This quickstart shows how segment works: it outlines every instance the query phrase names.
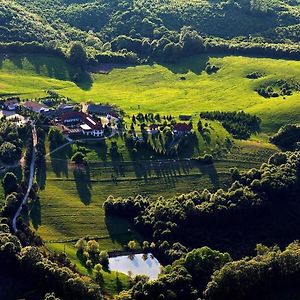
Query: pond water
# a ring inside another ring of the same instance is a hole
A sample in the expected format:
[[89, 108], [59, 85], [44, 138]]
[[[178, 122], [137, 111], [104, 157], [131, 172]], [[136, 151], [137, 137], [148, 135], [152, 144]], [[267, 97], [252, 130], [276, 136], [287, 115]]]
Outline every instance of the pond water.
[[120, 256], [109, 258], [109, 269], [112, 271], [117, 271], [122, 273], [129, 274], [129, 273], [134, 276], [137, 275], [147, 275], [151, 279], [157, 279], [161, 271], [161, 266], [159, 262], [153, 255], [149, 253], [150, 254], [136, 254], [131, 256], [125, 255], [127, 256]]

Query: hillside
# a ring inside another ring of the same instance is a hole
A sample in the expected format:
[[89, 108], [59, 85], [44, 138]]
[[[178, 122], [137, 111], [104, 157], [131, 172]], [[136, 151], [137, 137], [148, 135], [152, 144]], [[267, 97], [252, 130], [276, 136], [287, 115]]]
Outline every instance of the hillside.
[[[183, 113], [197, 114], [202, 111], [221, 110], [227, 111], [242, 110], [257, 115], [262, 118], [263, 131], [276, 132], [284, 123], [299, 122], [299, 91], [296, 83], [300, 82], [299, 62], [293, 61], [233, 56], [207, 56], [203, 55], [181, 60], [175, 64], [159, 64], [122, 68], [115, 68], [109, 75], [94, 74], [90, 77], [83, 74], [80, 82], [72, 83], [72, 77], [78, 70], [60, 59], [36, 55], [23, 56], [19, 55], [12, 55], [8, 57], [2, 57], [0, 68], [0, 96], [19, 95], [23, 98], [34, 98], [44, 96], [46, 90], [53, 90], [78, 102], [82, 102], [92, 100], [99, 103], [112, 103], [118, 105], [128, 114], [136, 113], [140, 111], [167, 114], [171, 112], [176, 115]], [[293, 83], [294, 87], [291, 95], [266, 98], [258, 94], [257, 89], [271, 86], [274, 91], [279, 91], [278, 83], [281, 79]], [[222, 68], [217, 73], [208, 75], [205, 69], [207, 61]], [[253, 72], [259, 72], [265, 75], [255, 80], [246, 77]]]
[[[286, 37], [282, 37], [279, 32], [288, 27], [299, 24], [300, 18], [300, 6], [298, 1], [280, 0], [274, 0], [270, 1], [260, 0], [211, 1], [203, 0], [199, 1], [191, 0], [186, 1], [178, 0], [151, 1], [145, 0], [120, 2], [103, 0], [99, 1], [90, 0], [80, 1], [76, 0], [66, 1], [62, 0], [48, 1], [39, 1], [17, 0], [23, 5], [48, 18], [60, 18], [71, 25], [85, 30], [90, 29], [96, 32], [100, 32], [102, 36], [115, 37], [121, 34], [132, 36], [142, 36], [152, 38], [160, 29], [162, 33], [165, 28], [171, 31], [180, 31], [182, 26], [191, 26], [199, 32], [205, 34], [225, 38], [232, 38], [238, 36], [246, 36], [251, 35], [271, 38], [270, 31], [274, 31], [273, 39], [279, 41], [285, 41]], [[293, 34], [292, 41], [299, 41], [299, 36]]]
[[144, 0], [123, 2], [106, 0], [97, 1], [91, 0], [55, 0], [39, 1], [19, 0], [15, 1], [7, 0], [1, 0], [2, 9], [0, 19], [2, 24], [0, 32], [0, 42], [11, 42], [20, 41], [24, 42], [35, 41], [42, 43], [47, 42], [53, 47], [58, 47], [64, 49], [69, 47], [68, 43], [77, 40], [83, 42], [91, 54], [109, 51], [120, 51], [124, 49], [131, 51], [146, 60], [148, 56], [161, 60], [172, 60], [176, 57], [180, 57], [203, 51], [198, 44], [203, 42], [211, 48], [221, 52], [223, 43], [235, 46], [238, 50], [256, 46], [267, 50], [274, 49], [269, 55], [274, 56], [280, 48], [290, 53], [298, 51], [300, 39], [298, 33], [300, 21], [300, 1], [282, 0], [252, 0], [216, 1], [201, 0], [197, 1], [167, 0], [156, 1]]
[[86, 32], [71, 26], [61, 21], [48, 22], [43, 16], [36, 14], [33, 9], [30, 8], [26, 9], [23, 4], [19, 4], [14, 1], [1, 0], [0, 3], [1, 8], [0, 13], [0, 42], [6, 43], [11, 42], [35, 42], [43, 44], [49, 47], [53, 47], [56, 46], [62, 48], [67, 48], [69, 43], [72, 41], [78, 40], [84, 42], [90, 39], [97, 41], [99, 40], [94, 36]]

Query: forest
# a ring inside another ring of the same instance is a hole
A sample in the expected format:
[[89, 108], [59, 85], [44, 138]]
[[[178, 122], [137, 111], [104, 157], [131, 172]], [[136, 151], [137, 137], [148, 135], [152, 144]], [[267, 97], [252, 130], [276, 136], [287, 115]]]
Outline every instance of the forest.
[[[184, 296], [190, 299], [197, 299], [202, 296], [206, 299], [252, 299], [272, 292], [279, 281], [282, 289], [298, 286], [299, 244], [293, 241], [299, 235], [297, 213], [292, 218], [291, 211], [299, 211], [299, 197], [300, 159], [299, 152], [287, 152], [273, 155], [260, 169], [253, 169], [242, 175], [236, 168], [231, 170], [234, 183], [227, 191], [221, 189], [214, 193], [208, 191], [194, 192], [169, 199], [160, 199], [153, 201], [141, 196], [124, 199], [110, 196], [104, 204], [106, 213], [127, 216], [150, 240], [142, 245], [145, 251], [152, 250], [161, 259], [173, 265], [165, 267], [165, 273], [156, 282], [143, 282], [140, 278], [130, 291], [121, 295], [119, 299], [179, 299]], [[289, 245], [282, 252], [278, 246], [269, 248], [260, 244], [258, 240], [270, 244], [274, 243], [279, 235], [287, 235], [283, 244]], [[238, 238], [232, 233], [239, 228]], [[246, 256], [250, 253], [254, 253], [252, 259]], [[293, 261], [293, 266], [288, 266], [288, 261]], [[289, 226], [281, 226], [287, 222]]]
[[212, 52], [227, 53], [256, 54], [273, 57], [282, 57], [295, 58], [299, 57], [299, 37], [297, 33], [299, 29], [300, 7], [298, 1], [282, 0], [276, 0], [268, 1], [264, 0], [200, 1], [185, 1], [167, 0], [154, 2], [149, 0], [111, 1], [107, 0], [97, 1], [68, 1], [60, 0], [36, 1], [19, 0], [15, 1], [7, 0], [1, 0], [0, 29], [0, 41], [4, 43], [19, 42], [25, 44], [34, 42], [48, 49], [59, 49], [64, 53], [68, 53], [71, 42], [78, 41], [84, 44], [89, 54], [90, 62], [104, 61], [114, 53], [120, 53], [116, 57], [122, 56], [126, 58], [122, 62], [141, 62], [149, 60], [173, 61], [179, 57], [187, 56], [205, 51]]
[[[299, 120], [300, 0], [0, 0], [0, 209], [0, 299], [59, 300], [248, 300], [254, 299], [295, 300], [300, 298], [300, 129]], [[137, 255], [147, 264], [148, 256], [159, 264], [159, 273], [154, 279], [147, 275], [111, 268], [111, 260], [123, 256], [133, 264]], [[90, 103], [99, 108], [99, 114], [89, 112]], [[17, 106], [9, 107], [6, 100], [14, 100]], [[11, 118], [15, 114], [24, 118]]]

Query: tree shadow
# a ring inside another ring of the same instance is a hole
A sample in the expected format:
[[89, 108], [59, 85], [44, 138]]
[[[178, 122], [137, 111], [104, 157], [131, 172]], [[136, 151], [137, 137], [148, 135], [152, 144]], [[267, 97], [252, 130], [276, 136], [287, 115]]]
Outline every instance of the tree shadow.
[[221, 185], [220, 186], [219, 176], [216, 169], [214, 164], [206, 165], [204, 165], [200, 163], [196, 163], [199, 169], [204, 175], [208, 176], [211, 182], [215, 189], [219, 189]]
[[32, 221], [32, 224], [35, 230], [39, 229], [38, 228], [41, 224], [41, 206], [39, 197], [37, 197], [32, 208], [30, 212], [30, 217]]
[[101, 140], [99, 144], [98, 145], [95, 150], [98, 156], [102, 161], [106, 162], [107, 160], [107, 154], [108, 148], [105, 140]]
[[46, 163], [44, 159], [42, 161], [41, 160], [37, 166], [36, 179], [39, 186], [41, 190], [43, 190], [45, 189], [47, 176], [46, 169]]
[[143, 240], [141, 236], [136, 232], [133, 229], [127, 219], [112, 215], [105, 215], [105, 224], [108, 231], [110, 237], [113, 243], [116, 243], [122, 246], [126, 246], [129, 240], [136, 240], [140, 242]]
[[23, 57], [19, 55], [12, 55], [14, 56], [9, 56], [8, 58], [17, 68], [22, 69], [23, 69]]
[[166, 68], [170, 71], [175, 74], [186, 74], [190, 72], [194, 73], [195, 75], [199, 75], [205, 70], [207, 62], [209, 61], [209, 56], [206, 54], [202, 54], [204, 55], [199, 55], [186, 58], [185, 58], [181, 60], [177, 63], [168, 63], [160, 62], [159, 64]]
[[[91, 89], [93, 84], [93, 79], [90, 73], [89, 73], [85, 71], [81, 71], [80, 73], [77, 73], [73, 75], [72, 80], [79, 88], [85, 91], [87, 91]], [[73, 77], [76, 76], [76, 78]]]
[[77, 166], [74, 170], [73, 172], [74, 178], [75, 181], [78, 194], [82, 202], [86, 206], [90, 204], [91, 200], [91, 184], [90, 179], [89, 168], [85, 168], [81, 166]]
[[[53, 171], [57, 177], [62, 178], [60, 177], [64, 177], [68, 178], [69, 176], [68, 163], [68, 159], [71, 157], [72, 153], [72, 148], [70, 144], [69, 144], [57, 152], [50, 155], [51, 164]], [[54, 150], [50, 148], [50, 151]]]
[[3, 57], [3, 59], [9, 59], [14, 65], [20, 69], [24, 69], [24, 62], [25, 58], [32, 66], [37, 74], [50, 77], [59, 80], [67, 81], [71, 81], [75, 83], [80, 89], [85, 90], [90, 90], [93, 84], [93, 79], [90, 73], [84, 70], [80, 67], [71, 65], [61, 57], [57, 57], [50, 55], [31, 55], [15, 54], [7, 57]]

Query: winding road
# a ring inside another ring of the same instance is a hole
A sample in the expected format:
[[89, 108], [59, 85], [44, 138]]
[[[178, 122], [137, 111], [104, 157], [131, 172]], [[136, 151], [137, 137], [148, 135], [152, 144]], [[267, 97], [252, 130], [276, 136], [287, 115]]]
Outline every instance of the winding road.
[[27, 191], [18, 209], [13, 218], [13, 220], [12, 224], [14, 232], [18, 231], [17, 230], [17, 224], [16, 226], [17, 220], [22, 210], [23, 205], [26, 203], [29, 196], [30, 192], [32, 188], [34, 178], [35, 168], [35, 159], [36, 153], [37, 137], [35, 125], [33, 123], [32, 128], [33, 148], [31, 161], [30, 168], [30, 174], [29, 178]]

